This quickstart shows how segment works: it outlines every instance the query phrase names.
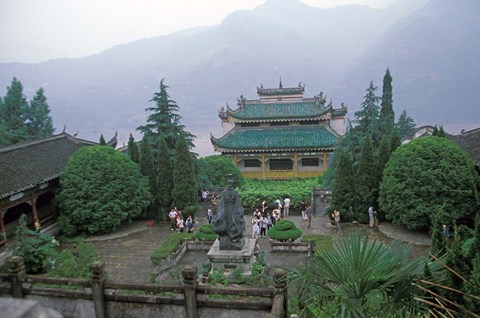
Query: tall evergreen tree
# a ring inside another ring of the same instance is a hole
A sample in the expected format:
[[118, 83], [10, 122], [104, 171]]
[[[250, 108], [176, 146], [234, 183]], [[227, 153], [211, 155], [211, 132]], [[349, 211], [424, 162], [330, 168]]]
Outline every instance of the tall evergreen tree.
[[1, 115], [5, 128], [13, 137], [13, 141], [16, 143], [26, 140], [25, 113], [28, 106], [27, 100], [23, 94], [23, 87], [20, 81], [15, 78], [13, 78], [11, 86], [7, 87], [7, 92], [3, 101], [3, 111]]
[[128, 143], [128, 154], [131, 159], [138, 164], [139, 162], [139, 152], [137, 144], [134, 139], [131, 133], [130, 132]]
[[179, 136], [176, 145], [176, 151], [175, 164], [173, 174], [174, 186], [173, 184], [172, 196], [174, 205], [182, 209], [189, 207], [196, 206], [198, 191], [196, 181], [196, 177], [194, 169], [193, 158], [189, 151], [186, 140], [183, 136]]
[[[375, 202], [378, 202], [378, 197], [380, 184], [382, 179], [385, 166], [389, 159], [391, 154], [390, 147], [390, 140], [391, 136], [383, 135], [381, 139], [376, 162], [377, 179], [376, 181]], [[377, 210], [377, 217], [382, 220], [384, 216], [381, 210]]]
[[361, 134], [365, 136], [367, 133], [374, 134], [378, 129], [379, 107], [378, 103], [380, 99], [375, 93], [377, 89], [377, 87], [373, 85], [372, 81], [366, 91], [363, 102], [362, 102], [360, 111], [355, 112], [355, 124], [356, 122], [355, 130]]
[[172, 155], [174, 153], [176, 142], [180, 135], [182, 135], [186, 138], [189, 149], [193, 148], [193, 140], [194, 136], [190, 133], [186, 131], [184, 126], [179, 123], [182, 117], [178, 114], [179, 110], [179, 107], [175, 101], [170, 99], [167, 90], [168, 86], [164, 84], [164, 78], [160, 82], [159, 91], [155, 93], [153, 97], [150, 101], [155, 103], [155, 105], [146, 108], [145, 110], [152, 113], [147, 118], [147, 124], [136, 128], [140, 131], [148, 138], [151, 144], [156, 144], [160, 134], [164, 136], [168, 148]]
[[172, 200], [173, 178], [173, 174], [172, 167], [170, 159], [166, 142], [161, 134], [158, 142], [157, 165], [157, 173], [155, 197], [156, 197], [157, 203], [162, 212], [166, 212], [171, 206]]
[[352, 163], [352, 159], [349, 152], [345, 151], [339, 150], [336, 169], [335, 182], [332, 191], [332, 202], [331, 204], [332, 208], [338, 209], [342, 214], [343, 220], [348, 221], [353, 220], [353, 215], [349, 214], [354, 205], [354, 193], [355, 178]]
[[47, 102], [47, 98], [45, 97], [43, 88], [39, 88], [33, 98], [30, 102], [30, 106], [26, 113], [26, 123], [27, 133], [30, 137], [35, 138], [40, 138], [47, 137], [52, 135], [54, 131], [52, 118], [50, 116], [50, 111], [49, 106]]
[[148, 139], [144, 136], [141, 142], [140, 147], [140, 172], [149, 179], [149, 183], [150, 191], [153, 195], [155, 193], [156, 183], [156, 175], [153, 157]]
[[390, 141], [390, 154], [394, 152], [401, 144], [401, 140], [400, 136], [399, 131], [398, 129], [394, 129], [391, 136]]
[[396, 122], [396, 127], [398, 130], [400, 137], [400, 141], [404, 138], [412, 138], [415, 130], [415, 123], [413, 119], [407, 115], [406, 110], [404, 110], [401, 114], [397, 123]]
[[381, 99], [381, 104], [379, 121], [380, 125], [380, 131], [382, 135], [387, 134], [385, 135], [390, 135], [394, 127], [395, 117], [393, 106], [393, 98], [392, 77], [388, 68], [387, 69], [383, 79], [383, 91]]
[[102, 133], [99, 140], [99, 145], [104, 146], [108, 145], [107, 144], [103, 135]]
[[355, 206], [354, 204], [355, 219], [361, 222], [368, 222], [368, 208], [371, 206], [376, 206], [376, 202], [378, 187], [378, 174], [375, 167], [372, 144], [370, 135], [367, 135], [364, 140], [362, 147], [361, 157], [356, 175], [355, 190]]

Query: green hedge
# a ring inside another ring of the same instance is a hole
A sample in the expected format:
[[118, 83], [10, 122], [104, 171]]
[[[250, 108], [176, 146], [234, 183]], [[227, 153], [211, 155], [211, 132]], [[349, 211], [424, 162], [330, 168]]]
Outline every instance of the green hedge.
[[281, 219], [273, 226], [272, 226], [268, 232], [268, 236], [273, 239], [280, 241], [293, 241], [302, 236], [301, 230], [297, 228], [295, 224], [291, 221], [283, 219]]
[[213, 241], [217, 239], [217, 233], [214, 232], [212, 227], [211, 224], [205, 224], [201, 226], [200, 226], [198, 230], [196, 231], [194, 237], [200, 240], [204, 240]]
[[314, 243], [314, 250], [315, 252], [326, 251], [330, 252], [333, 248], [333, 241], [332, 236], [328, 235], [303, 235], [300, 241], [303, 242], [313, 241]]
[[193, 234], [189, 233], [172, 233], [160, 246], [160, 247], [155, 250], [150, 258], [153, 264], [157, 265], [164, 259], [175, 251], [184, 239], [193, 240]]

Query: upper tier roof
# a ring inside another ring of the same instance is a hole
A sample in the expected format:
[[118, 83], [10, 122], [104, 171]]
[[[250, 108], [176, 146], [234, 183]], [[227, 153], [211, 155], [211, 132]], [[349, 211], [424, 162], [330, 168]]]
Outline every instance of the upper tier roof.
[[86, 145], [95, 145], [95, 143], [73, 137], [65, 133], [63, 133], [52, 137], [26, 143], [9, 146], [0, 149], [0, 199], [11, 196], [12, 195], [35, 187], [36, 186], [54, 179], [60, 175], [69, 157], [80, 148]]
[[217, 151], [228, 152], [263, 152], [267, 151], [308, 150], [331, 149], [335, 147], [338, 135], [333, 130], [326, 126], [319, 125], [313, 126], [266, 127], [258, 128], [239, 128], [238, 126], [221, 138], [217, 139], [212, 136], [211, 140]]

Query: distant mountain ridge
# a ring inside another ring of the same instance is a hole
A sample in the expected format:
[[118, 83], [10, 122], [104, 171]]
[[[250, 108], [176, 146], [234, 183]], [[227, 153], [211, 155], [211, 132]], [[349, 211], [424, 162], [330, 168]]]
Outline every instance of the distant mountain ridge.
[[[368, 84], [372, 79], [379, 87], [386, 68], [390, 67], [394, 81], [394, 105], [397, 115], [404, 109], [419, 123], [458, 124], [480, 121], [480, 113], [475, 110], [476, 92], [480, 91], [480, 62], [473, 60], [478, 55], [479, 45], [473, 36], [478, 33], [478, 22], [474, 18], [478, 6], [474, 0], [462, 0], [455, 3], [452, 17], [452, 4], [446, 0], [399, 0], [384, 10], [373, 9], [363, 6], [349, 6], [326, 9], [313, 8], [296, 0], [270, 0], [252, 10], [238, 11], [229, 15], [220, 25], [187, 30], [164, 36], [145, 39], [114, 47], [98, 54], [82, 58], [56, 60], [35, 64], [0, 64], [0, 87], [6, 87], [14, 76], [21, 80], [29, 96], [40, 86], [45, 88], [57, 130], [66, 123], [68, 131], [79, 131], [79, 137], [95, 140], [103, 133], [107, 138], [118, 129], [120, 142], [127, 140], [128, 134], [145, 121], [147, 114], [144, 110], [163, 77], [169, 88], [170, 98], [178, 102], [186, 128], [198, 136], [196, 143], [200, 154], [212, 153], [213, 149], [209, 142], [209, 132], [219, 137], [221, 130], [216, 110], [228, 102], [234, 107], [236, 98], [241, 94], [249, 99], [257, 99], [255, 87], [262, 83], [265, 87], [277, 87], [280, 76], [285, 86], [296, 86], [299, 82], [306, 83], [305, 97], [312, 96], [322, 91], [333, 99], [334, 107], [344, 102], [348, 105], [350, 118], [359, 107]], [[434, 53], [441, 43], [445, 44], [442, 54]]]

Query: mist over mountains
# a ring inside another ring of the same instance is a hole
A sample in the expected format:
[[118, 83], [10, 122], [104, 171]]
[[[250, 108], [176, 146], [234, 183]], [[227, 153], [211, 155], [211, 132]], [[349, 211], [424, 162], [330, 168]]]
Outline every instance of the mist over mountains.
[[163, 77], [169, 88], [170, 98], [178, 102], [186, 129], [197, 135], [197, 151], [202, 155], [214, 153], [209, 141], [210, 131], [218, 138], [222, 133], [216, 110], [228, 102], [235, 109], [237, 96], [243, 95], [248, 99], [257, 99], [256, 86], [277, 87], [281, 76], [284, 87], [297, 85], [301, 82], [306, 84], [305, 96], [310, 97], [322, 91], [332, 98], [335, 108], [342, 102], [348, 105], [350, 119], [359, 108], [365, 91], [372, 79], [381, 92], [381, 81], [386, 68], [390, 68], [394, 82], [394, 108], [398, 116], [404, 108], [417, 124], [442, 124], [447, 130], [477, 127], [480, 120], [475, 93], [480, 92], [480, 43], [477, 39], [480, 29], [480, 2], [473, 0], [399, 0], [384, 10], [355, 5], [326, 9], [313, 8], [295, 0], [271, 0], [252, 10], [233, 12], [220, 25], [186, 30], [165, 36], [144, 39], [114, 47], [101, 53], [83, 58], [54, 60], [36, 64], [9, 63], [0, 65], [0, 87], [5, 88], [15, 76], [24, 84], [25, 94], [31, 96], [38, 87], [44, 87], [51, 107], [53, 120], [58, 133], [65, 123], [69, 132], [78, 131], [81, 138], [97, 140], [102, 132], [107, 140], [117, 129], [121, 143], [127, 140], [129, 132], [135, 133], [135, 128], [144, 123], [147, 114], [144, 110]]

